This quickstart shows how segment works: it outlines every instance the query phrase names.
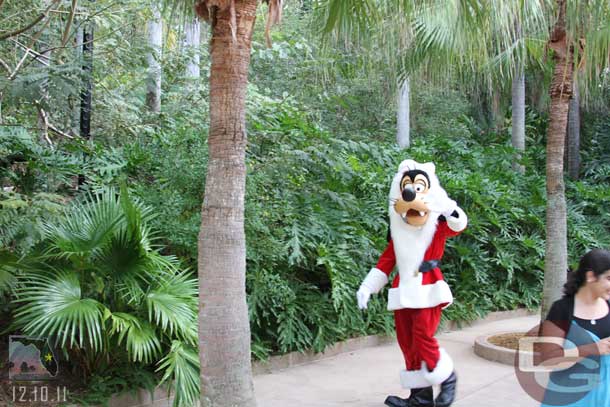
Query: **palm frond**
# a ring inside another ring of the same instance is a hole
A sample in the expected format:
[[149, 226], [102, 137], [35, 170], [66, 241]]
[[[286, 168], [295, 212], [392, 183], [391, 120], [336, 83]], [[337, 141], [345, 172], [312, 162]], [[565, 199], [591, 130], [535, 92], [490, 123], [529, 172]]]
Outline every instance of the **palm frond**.
[[83, 347], [88, 344], [95, 352], [102, 348], [102, 311], [105, 307], [95, 299], [81, 297], [81, 289], [78, 276], [75, 272], [61, 271], [53, 275], [29, 275], [23, 286], [17, 289], [17, 300], [21, 305], [17, 310], [15, 314], [17, 325], [22, 327], [23, 331], [32, 336], [53, 336], [61, 346], [67, 345]]
[[114, 283], [114, 293], [126, 304], [137, 308], [141, 303], [142, 304], [146, 294], [142, 281], [136, 277], [131, 275], [120, 276], [120, 278]]
[[170, 352], [164, 358], [159, 361], [157, 371], [165, 370], [161, 383], [173, 379], [176, 392], [173, 407], [189, 407], [195, 404], [199, 398], [200, 391], [199, 368], [199, 360], [196, 348], [187, 345], [179, 341], [173, 341]]
[[96, 250], [108, 240], [116, 226], [120, 223], [122, 216], [120, 204], [113, 189], [105, 189], [100, 194], [88, 195], [85, 202], [79, 202], [74, 204], [69, 208], [65, 210], [65, 216], [55, 224], [43, 224], [45, 235], [52, 243], [47, 254], [58, 257], [69, 258], [73, 255], [84, 256]]
[[132, 239], [136, 240], [146, 252], [151, 250], [150, 240], [149, 237], [150, 233], [149, 222], [153, 220], [155, 216], [151, 209], [145, 206], [137, 200], [131, 198], [127, 187], [123, 185], [120, 191], [120, 203], [123, 211], [125, 222], [125, 227]]
[[131, 360], [138, 362], [143, 361], [149, 363], [157, 356], [161, 349], [161, 344], [152, 326], [146, 321], [140, 319], [133, 315], [121, 312], [106, 312], [105, 319], [110, 319], [112, 325], [110, 331], [110, 335], [118, 334], [118, 342], [120, 346], [125, 338], [126, 347]]
[[197, 324], [197, 287], [198, 283], [196, 279], [190, 277], [189, 272], [184, 271], [180, 273], [160, 280], [146, 295], [146, 302], [150, 321], [160, 325], [163, 330], [169, 329], [170, 336], [177, 332], [183, 338], [193, 344], [196, 344], [197, 334], [196, 326]]
[[120, 280], [128, 278], [135, 278], [140, 279], [144, 282], [148, 281], [146, 274], [149, 267], [149, 261], [146, 250], [144, 250], [137, 238], [133, 238], [133, 234], [124, 229], [114, 229], [111, 234], [103, 246], [99, 247], [91, 256], [90, 261], [99, 270], [105, 275], [113, 279]]

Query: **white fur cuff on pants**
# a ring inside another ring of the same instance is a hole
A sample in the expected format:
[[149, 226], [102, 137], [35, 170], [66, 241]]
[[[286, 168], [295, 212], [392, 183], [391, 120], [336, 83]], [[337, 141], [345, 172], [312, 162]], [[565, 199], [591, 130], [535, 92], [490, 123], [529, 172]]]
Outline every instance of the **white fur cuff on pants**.
[[372, 268], [362, 283], [362, 285], [368, 288], [371, 292], [375, 294], [379, 292], [388, 282], [388, 278], [386, 274], [382, 271], [376, 268]]
[[400, 380], [402, 388], [407, 389], [420, 388], [429, 387], [430, 385], [428, 381], [426, 380], [425, 375], [427, 373], [427, 369], [425, 367], [425, 363], [422, 364], [422, 369], [410, 371], [406, 370], [400, 370]]
[[443, 348], [438, 349], [440, 353], [440, 357], [438, 361], [434, 370], [430, 372], [426, 372], [424, 376], [430, 385], [436, 385], [441, 383], [447, 379], [450, 376], [454, 369], [454, 365], [451, 358]]

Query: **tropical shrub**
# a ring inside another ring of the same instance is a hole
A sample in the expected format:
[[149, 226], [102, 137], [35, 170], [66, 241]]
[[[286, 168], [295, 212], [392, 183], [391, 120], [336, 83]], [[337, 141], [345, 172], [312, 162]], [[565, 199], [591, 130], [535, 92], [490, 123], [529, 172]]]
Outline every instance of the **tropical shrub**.
[[61, 349], [73, 368], [87, 381], [94, 375], [127, 361], [143, 367], [156, 366], [156, 371], [162, 373], [161, 382], [174, 380], [176, 392], [175, 406], [191, 405], [198, 398], [197, 315], [197, 283], [188, 270], [182, 270], [179, 261], [173, 256], [162, 254], [149, 224], [153, 215], [150, 209], [131, 199], [125, 188], [118, 194], [115, 190], [106, 188], [96, 193], [90, 193], [66, 207], [61, 218], [42, 224], [43, 238], [28, 255], [12, 263], [12, 269], [16, 271], [13, 295], [14, 319], [11, 329], [32, 336], [50, 338], [56, 347]]

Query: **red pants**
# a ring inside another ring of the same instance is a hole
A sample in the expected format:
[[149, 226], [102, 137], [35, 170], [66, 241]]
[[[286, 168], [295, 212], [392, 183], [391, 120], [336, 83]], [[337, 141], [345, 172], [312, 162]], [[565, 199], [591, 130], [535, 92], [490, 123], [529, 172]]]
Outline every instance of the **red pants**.
[[440, 356], [438, 343], [434, 336], [440, 321], [442, 308], [440, 305], [436, 307], [419, 309], [402, 309], [394, 311], [397, 340], [404, 356], [407, 370], [419, 370], [422, 366], [422, 361], [425, 361], [428, 371], [432, 371], [435, 368]]

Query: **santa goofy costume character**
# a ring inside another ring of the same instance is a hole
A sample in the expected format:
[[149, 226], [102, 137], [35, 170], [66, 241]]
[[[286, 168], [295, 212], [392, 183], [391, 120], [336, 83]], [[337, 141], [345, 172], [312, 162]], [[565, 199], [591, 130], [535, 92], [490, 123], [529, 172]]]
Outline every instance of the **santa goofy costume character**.
[[[402, 387], [411, 390], [410, 398], [406, 399], [391, 395], [384, 401], [387, 406], [402, 407], [430, 406], [449, 407], [454, 400], [457, 381], [452, 360], [445, 350], [439, 347], [434, 335], [440, 321], [442, 309], [453, 303], [453, 296], [439, 268], [447, 238], [458, 235], [467, 225], [467, 215], [447, 195], [435, 174], [435, 167], [433, 163], [420, 164], [412, 160], [405, 160], [400, 165], [392, 181], [389, 198], [390, 238], [388, 245], [374, 268], [368, 274], [357, 292], [358, 306], [364, 310], [372, 293], [377, 293], [387, 284], [389, 275], [396, 264], [398, 271], [388, 295], [388, 310], [394, 311], [397, 339], [404, 357], [406, 368], [399, 373]], [[440, 384], [440, 394], [434, 399], [432, 386]]]

